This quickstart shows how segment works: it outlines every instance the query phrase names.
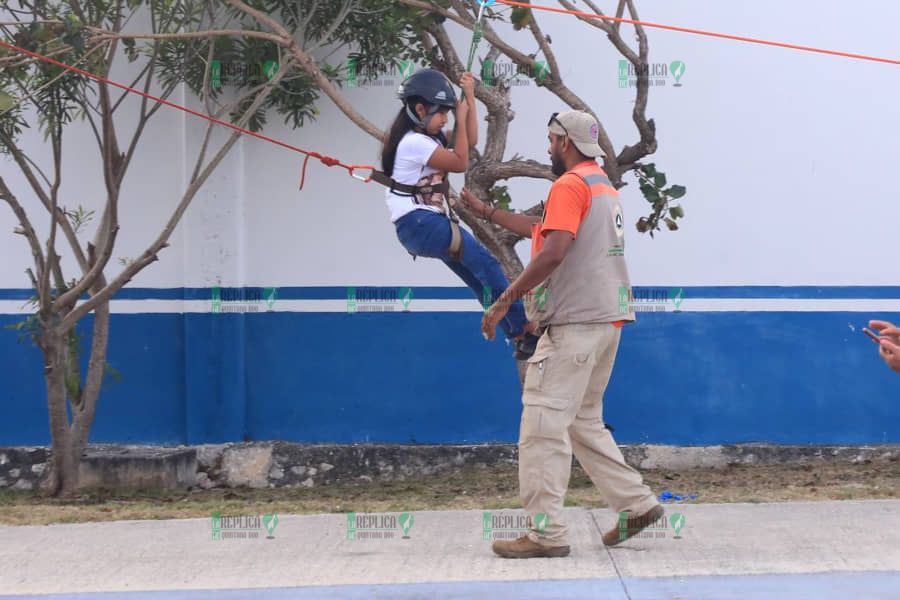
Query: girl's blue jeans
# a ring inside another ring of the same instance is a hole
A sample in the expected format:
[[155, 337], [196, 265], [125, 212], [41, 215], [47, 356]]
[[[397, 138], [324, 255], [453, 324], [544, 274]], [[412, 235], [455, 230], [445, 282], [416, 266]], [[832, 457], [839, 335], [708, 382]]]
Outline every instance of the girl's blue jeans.
[[[493, 303], [508, 288], [509, 283], [498, 261], [467, 231], [461, 228], [462, 241], [460, 261], [455, 261], [449, 257], [448, 250], [451, 237], [450, 221], [445, 215], [424, 209], [416, 209], [395, 221], [397, 236], [402, 245], [413, 255], [441, 259], [474, 292], [478, 300], [484, 304]], [[522, 301], [516, 301], [510, 308], [506, 316], [499, 324], [507, 338], [514, 338], [522, 334], [527, 321]]]

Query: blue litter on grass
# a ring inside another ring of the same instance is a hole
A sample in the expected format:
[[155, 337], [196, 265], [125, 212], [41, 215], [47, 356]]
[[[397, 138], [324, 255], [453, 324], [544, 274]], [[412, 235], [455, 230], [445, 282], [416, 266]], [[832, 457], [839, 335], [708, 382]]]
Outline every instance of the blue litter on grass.
[[683, 495], [679, 494], [675, 494], [667, 490], [665, 490], [659, 494], [658, 498], [661, 502], [672, 501], [677, 502], [681, 502], [687, 500], [695, 500], [698, 498], [698, 494], [685, 494]]

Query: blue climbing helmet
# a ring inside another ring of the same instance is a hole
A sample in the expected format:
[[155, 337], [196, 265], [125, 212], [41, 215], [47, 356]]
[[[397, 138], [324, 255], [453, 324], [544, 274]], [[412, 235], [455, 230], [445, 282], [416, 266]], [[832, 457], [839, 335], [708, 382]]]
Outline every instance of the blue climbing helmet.
[[[452, 85], [447, 77], [442, 73], [434, 69], [427, 68], [418, 71], [402, 83], [398, 91], [399, 98], [403, 100], [407, 114], [416, 125], [425, 128], [432, 115], [442, 107], [454, 108], [458, 102]], [[409, 100], [412, 96], [420, 98], [430, 107], [425, 120], [420, 120]]]

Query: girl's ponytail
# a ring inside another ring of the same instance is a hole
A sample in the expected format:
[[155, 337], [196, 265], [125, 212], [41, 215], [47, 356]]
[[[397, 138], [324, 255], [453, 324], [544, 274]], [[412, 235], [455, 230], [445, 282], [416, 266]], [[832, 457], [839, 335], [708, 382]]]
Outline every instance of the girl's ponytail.
[[[383, 145], [381, 158], [382, 164], [382, 172], [389, 176], [392, 176], [398, 146], [403, 137], [410, 131], [414, 129], [415, 125], [406, 112], [406, 105], [400, 110], [392, 125], [386, 134]], [[421, 98], [411, 97], [407, 100], [412, 108], [418, 103], [424, 103]]]

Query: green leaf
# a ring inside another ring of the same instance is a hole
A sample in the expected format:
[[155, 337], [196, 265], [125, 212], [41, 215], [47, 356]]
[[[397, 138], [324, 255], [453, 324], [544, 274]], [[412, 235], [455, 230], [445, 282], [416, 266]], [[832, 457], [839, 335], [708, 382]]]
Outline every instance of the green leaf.
[[526, 27], [530, 24], [532, 18], [531, 9], [517, 7], [512, 10], [510, 19], [513, 25], [514, 30], [518, 31]]
[[641, 184], [640, 189], [644, 196], [647, 201], [654, 205], [658, 204], [661, 200], [658, 190], [649, 184]]
[[669, 213], [673, 219], [682, 218], [684, 217], [684, 212], [683, 208], [679, 206], [675, 206], [670, 208]]
[[654, 177], [656, 174], [655, 163], [650, 163], [641, 167], [641, 171], [648, 177]]
[[511, 198], [508, 192], [508, 186], [496, 185], [489, 190], [490, 199], [492, 204], [497, 207], [504, 210], [509, 210], [509, 206], [511, 202]]
[[666, 192], [672, 199], [677, 199], [683, 197], [686, 193], [686, 187], [679, 185], [674, 185], [669, 188]]
[[659, 188], [663, 188], [666, 184], [666, 178], [665, 174], [660, 172], [654, 176], [654, 181], [655, 185]]
[[16, 98], [4, 92], [0, 92], [0, 112], [10, 110], [15, 106], [17, 102]]

